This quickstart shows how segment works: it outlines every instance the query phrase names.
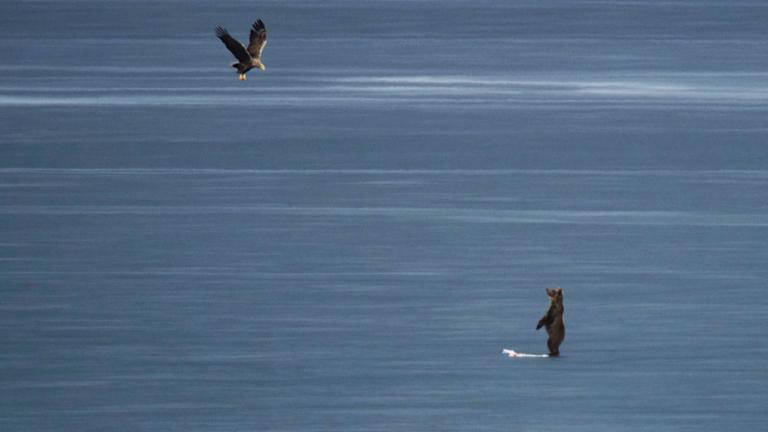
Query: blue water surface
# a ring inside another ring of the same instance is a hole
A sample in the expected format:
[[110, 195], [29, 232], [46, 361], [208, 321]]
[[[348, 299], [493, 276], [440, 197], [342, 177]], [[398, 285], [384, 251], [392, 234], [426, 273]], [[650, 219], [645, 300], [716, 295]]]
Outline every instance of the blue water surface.
[[[761, 1], [261, 1], [6, 1], [0, 3], [0, 425], [2, 431], [695, 431], [760, 430], [768, 427], [768, 383], [765, 286], [768, 279], [768, 4]], [[257, 16], [270, 30], [263, 71], [253, 71], [243, 83], [229, 66], [233, 59], [212, 33], [221, 24], [243, 41]], [[548, 304], [544, 287], [564, 287], [567, 334], [559, 359], [508, 359], [500, 351], [546, 352], [546, 334], [533, 328]]]

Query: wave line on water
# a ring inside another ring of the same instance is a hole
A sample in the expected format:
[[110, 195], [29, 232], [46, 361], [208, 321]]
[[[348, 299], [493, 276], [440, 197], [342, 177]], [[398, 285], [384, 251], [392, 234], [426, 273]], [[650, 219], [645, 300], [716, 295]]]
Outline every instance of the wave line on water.
[[295, 169], [201, 168], [177, 168], [173, 167], [157, 168], [54, 168], [32, 167], [14, 167], [10, 168], [0, 168], [0, 174], [95, 175], [128, 175], [132, 176], [155, 175], [285, 175], [311, 176], [334, 175], [437, 175], [493, 176], [500, 175], [547, 175], [600, 176], [653, 176], [676, 177], [721, 176], [768, 178], [768, 170], [747, 169], [743, 170], [734, 170], [650, 169], [608, 170], [573, 169], [498, 169], [494, 168], [482, 169], [402, 169], [368, 168]]
[[187, 206], [97, 205], [0, 205], [0, 214], [5, 215], [190, 215], [239, 214], [298, 216], [362, 217], [388, 217], [427, 220], [439, 220], [466, 223], [587, 225], [687, 226], [758, 227], [768, 227], [768, 216], [761, 214], [716, 214], [695, 212], [651, 210], [647, 211], [623, 210], [574, 210], [570, 211], [536, 210], [505, 210], [441, 207], [328, 207], [271, 205]]

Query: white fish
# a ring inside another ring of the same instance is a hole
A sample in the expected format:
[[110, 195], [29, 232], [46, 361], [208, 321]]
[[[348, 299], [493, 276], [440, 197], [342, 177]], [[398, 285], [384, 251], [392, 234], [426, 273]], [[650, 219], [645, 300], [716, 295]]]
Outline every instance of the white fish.
[[547, 358], [550, 356], [547, 354], [536, 354], [520, 353], [510, 349], [503, 349], [502, 353], [509, 356], [511, 358], [517, 357], [526, 358]]

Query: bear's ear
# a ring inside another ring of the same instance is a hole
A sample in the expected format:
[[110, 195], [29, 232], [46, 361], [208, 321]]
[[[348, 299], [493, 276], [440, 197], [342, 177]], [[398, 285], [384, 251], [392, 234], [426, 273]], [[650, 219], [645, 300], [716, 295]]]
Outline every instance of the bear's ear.
[[549, 297], [554, 297], [556, 295], [556, 291], [554, 289], [546, 288], [546, 292]]
[[562, 295], [562, 288], [558, 287], [556, 290], [557, 293], [561, 295]]

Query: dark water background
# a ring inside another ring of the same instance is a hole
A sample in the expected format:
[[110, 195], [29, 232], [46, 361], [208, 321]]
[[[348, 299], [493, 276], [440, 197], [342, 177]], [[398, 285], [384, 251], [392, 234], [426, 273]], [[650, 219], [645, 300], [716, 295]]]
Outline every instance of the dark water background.
[[[689, 431], [760, 430], [768, 427], [768, 377], [766, 336], [768, 260], [768, 4], [760, 1], [428, 1], [224, 2], [182, 1], [5, 1], [0, 6], [0, 428], [4, 431]], [[267, 69], [240, 83], [228, 65], [232, 60], [211, 31], [220, 23], [242, 40], [257, 15], [268, 25]], [[506, 359], [501, 348], [544, 353], [546, 336], [533, 328], [547, 305], [545, 286], [564, 287], [568, 334], [560, 359]]]

